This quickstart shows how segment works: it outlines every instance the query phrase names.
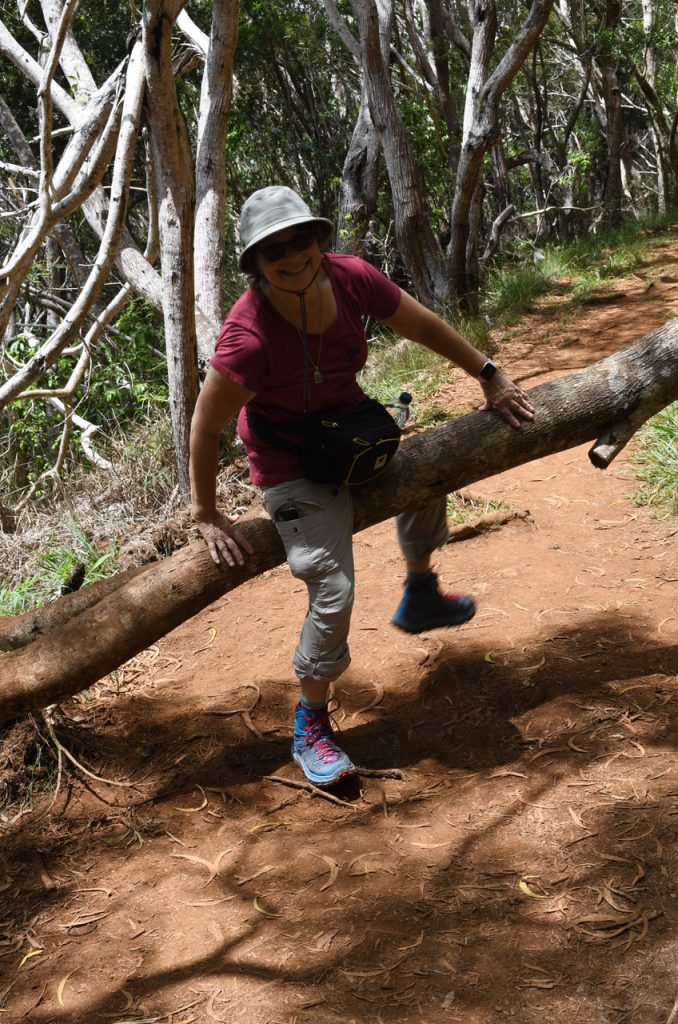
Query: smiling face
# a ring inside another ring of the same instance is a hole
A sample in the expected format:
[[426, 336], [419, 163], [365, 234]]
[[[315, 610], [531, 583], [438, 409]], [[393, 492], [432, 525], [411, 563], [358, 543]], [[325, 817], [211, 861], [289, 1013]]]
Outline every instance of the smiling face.
[[[258, 272], [271, 286], [290, 292], [298, 292], [306, 290], [314, 280], [321, 263], [321, 252], [317, 235], [312, 225], [304, 225], [285, 229], [267, 237], [255, 251], [255, 264]], [[286, 244], [280, 258], [273, 258], [279, 256], [280, 246], [284, 243], [290, 243], [291, 239], [294, 244]]]

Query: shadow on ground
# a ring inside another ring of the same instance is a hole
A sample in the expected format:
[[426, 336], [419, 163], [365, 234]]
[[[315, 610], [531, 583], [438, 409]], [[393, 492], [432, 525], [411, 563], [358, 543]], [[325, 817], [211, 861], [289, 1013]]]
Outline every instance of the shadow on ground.
[[[82, 723], [61, 722], [59, 738], [78, 760], [113, 778], [136, 780], [134, 788], [116, 789], [86, 779], [96, 799], [73, 778], [62, 815], [8, 830], [3, 843], [5, 881], [0, 960], [7, 970], [2, 1002], [39, 1023], [145, 1020], [335, 1020], [337, 1014], [356, 1021], [463, 1020], [465, 1024], [512, 1018], [529, 1023], [545, 1020], [556, 995], [575, 1020], [665, 1024], [670, 1008], [655, 997], [659, 977], [671, 989], [672, 928], [678, 918], [674, 877], [678, 647], [655, 643], [641, 627], [607, 614], [530, 647], [529, 660], [514, 650], [486, 661], [479, 651], [445, 646], [409, 680], [401, 680], [364, 714], [353, 695], [345, 693], [342, 741], [357, 762], [369, 768], [400, 768], [403, 779], [366, 779], [361, 802], [339, 807], [265, 779], [273, 773], [295, 780], [286, 728], [295, 694], [284, 682], [273, 680], [252, 717], [256, 737], [239, 717], [215, 718], [209, 710], [128, 696]], [[72, 1006], [55, 1003], [56, 986], [72, 970], [82, 981], [100, 971], [98, 987], [70, 982]], [[105, 953], [115, 947], [120, 969], [111, 972]], [[651, 950], [654, 963], [652, 980], [641, 969]], [[75, 849], [87, 871], [69, 870]]]

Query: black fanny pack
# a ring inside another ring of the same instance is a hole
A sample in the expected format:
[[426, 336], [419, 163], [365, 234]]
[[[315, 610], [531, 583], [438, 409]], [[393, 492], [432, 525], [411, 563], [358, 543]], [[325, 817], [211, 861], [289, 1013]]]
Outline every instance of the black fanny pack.
[[381, 403], [370, 397], [350, 408], [330, 409], [292, 421], [275, 421], [247, 407], [247, 420], [250, 427], [260, 438], [273, 446], [298, 455], [305, 477], [313, 482], [358, 485], [369, 481], [380, 475], [393, 457], [400, 443], [401, 430]]

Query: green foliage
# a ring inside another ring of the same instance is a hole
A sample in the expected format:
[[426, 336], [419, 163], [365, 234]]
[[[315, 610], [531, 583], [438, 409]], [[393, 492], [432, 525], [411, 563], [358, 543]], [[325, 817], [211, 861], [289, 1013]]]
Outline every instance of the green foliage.
[[416, 425], [421, 429], [431, 429], [444, 424], [455, 418], [455, 414], [448, 408], [434, 402], [434, 403], [416, 411]]
[[645, 424], [638, 433], [631, 457], [633, 465], [641, 485], [634, 495], [635, 504], [652, 507], [659, 515], [678, 515], [678, 403], [675, 403], [662, 411]]
[[649, 242], [644, 233], [646, 225], [633, 222], [620, 228], [609, 230], [599, 235], [585, 234], [572, 242], [549, 248], [545, 263], [546, 273], [555, 277], [574, 272], [581, 274], [590, 271], [595, 272], [600, 280], [629, 273], [639, 266], [648, 250]]
[[74, 31], [85, 58], [96, 80], [100, 82], [106, 79], [116, 65], [123, 60], [127, 51], [127, 35], [137, 22], [133, 12], [134, 8], [128, 0], [97, 0], [96, 3], [82, 4], [77, 12], [74, 25]]
[[16, 615], [32, 608], [38, 607], [58, 597], [61, 589], [79, 566], [83, 566], [85, 571], [83, 585], [88, 585], [112, 575], [117, 569], [117, 546], [101, 553], [87, 536], [79, 522], [73, 518], [66, 525], [65, 535], [63, 528], [58, 539], [41, 543], [40, 547], [25, 565], [23, 579], [12, 586], [0, 588], [0, 615]]
[[454, 492], [448, 496], [446, 505], [448, 520], [453, 524], [460, 525], [480, 518], [491, 513], [501, 511], [510, 511], [512, 506], [508, 503], [500, 500], [483, 499], [467, 495], [461, 492]]
[[431, 395], [449, 374], [449, 362], [420, 345], [403, 340], [394, 343], [386, 341], [373, 345], [367, 365], [359, 376], [360, 385], [366, 393], [382, 402], [386, 402], [398, 396], [403, 391], [408, 391], [414, 395], [413, 405]]
[[238, 83], [229, 118], [230, 190], [236, 211], [250, 192], [269, 184], [288, 184], [305, 195], [313, 195], [313, 206], [320, 214], [333, 214], [336, 189], [357, 108], [356, 72], [351, 56], [330, 30], [322, 8], [309, 0], [299, 0], [292, 4], [279, 0], [244, 0], [241, 6], [239, 37], [235, 60], [235, 75]]
[[493, 317], [503, 324], [508, 325], [516, 323], [519, 318], [532, 309], [535, 299], [549, 292], [551, 285], [550, 277], [537, 266], [527, 264], [522, 266], [506, 268], [492, 271], [488, 277], [484, 296], [485, 302]]
[[103, 426], [108, 422], [114, 422], [123, 427], [128, 423], [137, 422], [153, 415], [152, 407], [166, 405], [168, 398], [167, 373], [164, 349], [164, 334], [161, 317], [157, 310], [140, 299], [128, 305], [98, 350], [99, 363], [108, 367], [110, 372], [99, 368], [84, 396], [82, 415]]
[[[77, 409], [78, 414], [102, 428], [101, 440], [114, 428], [125, 429], [154, 418], [156, 408], [165, 406], [168, 398], [167, 373], [164, 352], [164, 337], [158, 313], [149, 305], [137, 300], [128, 306], [110, 332], [98, 343], [95, 354], [97, 367], [82, 391]], [[8, 438], [13, 456], [25, 469], [25, 478], [30, 484], [54, 464], [62, 432], [63, 417], [54, 407], [37, 400], [24, 403], [20, 411], [11, 407], [0, 414], [0, 428]], [[73, 359], [62, 357], [52, 366], [41, 383], [43, 387], [58, 388], [67, 380], [73, 368]], [[27, 361], [33, 351], [27, 337], [19, 336], [7, 348], [8, 353], [19, 362]], [[74, 434], [77, 449], [78, 430]]]

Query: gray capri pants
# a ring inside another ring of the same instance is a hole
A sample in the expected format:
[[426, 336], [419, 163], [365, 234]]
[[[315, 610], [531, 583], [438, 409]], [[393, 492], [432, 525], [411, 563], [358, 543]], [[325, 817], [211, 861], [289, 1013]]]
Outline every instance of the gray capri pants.
[[[275, 523], [285, 547], [288, 564], [293, 576], [305, 582], [308, 590], [309, 605], [293, 661], [293, 667], [299, 679], [335, 680], [345, 671], [351, 660], [347, 642], [354, 596], [355, 579], [352, 542], [353, 506], [350, 488], [314, 483], [304, 478], [265, 488], [263, 495], [266, 511]], [[448, 536], [445, 497], [396, 518], [398, 541], [404, 557], [410, 561], [423, 559], [446, 542]], [[281, 517], [280, 511], [294, 507], [300, 516], [285, 522]]]

